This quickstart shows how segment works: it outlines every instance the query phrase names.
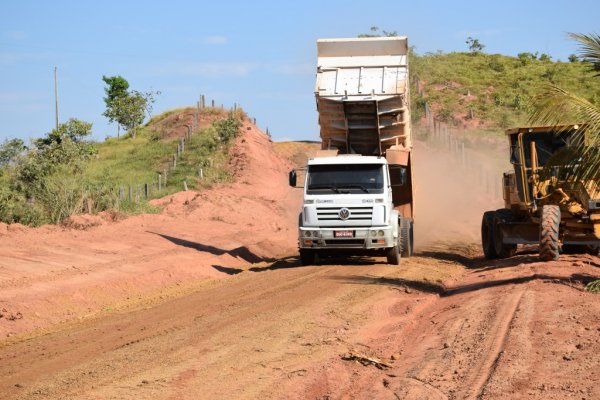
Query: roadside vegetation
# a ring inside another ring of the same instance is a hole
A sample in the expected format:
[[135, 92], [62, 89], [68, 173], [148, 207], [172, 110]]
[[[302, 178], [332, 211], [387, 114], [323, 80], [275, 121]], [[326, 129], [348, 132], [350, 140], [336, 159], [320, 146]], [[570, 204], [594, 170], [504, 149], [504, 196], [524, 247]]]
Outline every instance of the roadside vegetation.
[[[241, 109], [228, 113], [219, 109], [205, 108], [202, 115], [209, 115], [213, 123], [203, 129], [197, 129], [185, 142], [185, 152], [180, 153], [173, 168], [172, 157], [181, 138], [166, 134], [160, 122], [172, 114], [185, 113], [186, 109], [172, 110], [154, 117], [146, 124], [142, 124], [153, 103], [153, 93], [128, 92], [128, 82], [121, 77], [102, 77], [108, 85], [106, 91], [107, 117], [124, 129], [126, 133], [99, 143], [90, 140], [92, 124], [73, 118], [28, 144], [19, 139], [7, 140], [0, 145], [0, 222], [37, 226], [48, 223], [59, 223], [71, 215], [83, 212], [95, 213], [108, 210], [132, 213], [157, 211], [146, 201], [188, 188], [201, 188], [232, 179], [226, 170], [229, 148], [241, 125], [244, 114]], [[162, 174], [162, 182], [158, 183], [158, 174]]]
[[419, 55], [413, 51], [410, 62], [412, 78], [417, 77], [421, 84], [420, 91], [414, 86], [412, 92], [412, 116], [417, 119], [423, 116], [425, 103], [429, 104], [438, 119], [453, 125], [460, 125], [474, 119], [481, 121], [480, 126], [493, 130], [501, 130], [513, 126], [526, 125], [533, 110], [534, 98], [549, 85], [558, 86], [566, 90], [578, 93], [581, 97], [594, 104], [600, 104], [600, 88], [594, 81], [588, 65], [577, 58], [570, 57], [572, 61], [554, 61], [548, 54], [522, 53], [515, 57], [496, 54], [484, 54], [480, 48], [481, 44], [476, 42], [477, 51], [448, 53], [430, 53]]

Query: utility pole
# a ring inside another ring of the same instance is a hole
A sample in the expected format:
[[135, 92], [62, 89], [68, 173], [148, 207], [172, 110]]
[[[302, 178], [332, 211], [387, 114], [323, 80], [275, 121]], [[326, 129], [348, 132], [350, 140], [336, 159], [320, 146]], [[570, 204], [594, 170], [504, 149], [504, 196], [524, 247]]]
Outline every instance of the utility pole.
[[58, 108], [58, 85], [57, 72], [57, 68], [56, 65], [54, 70], [55, 96], [55, 120], [56, 130], [58, 130], [59, 123]]

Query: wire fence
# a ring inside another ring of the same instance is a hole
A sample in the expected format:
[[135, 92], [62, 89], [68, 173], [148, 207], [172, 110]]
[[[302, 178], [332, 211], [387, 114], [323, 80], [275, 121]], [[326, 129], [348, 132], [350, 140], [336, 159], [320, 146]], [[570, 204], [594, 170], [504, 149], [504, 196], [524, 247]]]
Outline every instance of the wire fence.
[[[84, 212], [92, 212], [97, 211], [99, 202], [112, 202], [109, 207], [119, 209], [124, 203], [135, 204], [144, 202], [150, 199], [157, 198], [169, 192], [180, 190], [188, 190], [188, 184], [187, 180], [176, 182], [171, 178], [180, 166], [181, 157], [185, 154], [193, 137], [199, 132], [202, 113], [207, 109], [205, 96], [201, 95], [196, 103], [192, 118], [183, 125], [187, 130], [182, 136], [178, 138], [168, 162], [164, 163], [152, 181], [111, 185], [107, 187], [97, 187], [88, 188], [88, 200], [84, 202]], [[199, 162], [195, 169], [195, 178], [201, 180], [205, 179], [207, 174], [214, 165], [214, 159], [209, 157]], [[222, 112], [237, 113], [241, 108], [235, 102], [231, 108], [226, 109], [222, 103], [219, 108]], [[215, 99], [210, 101], [210, 108], [215, 108]], [[256, 118], [249, 118], [252, 123], [256, 126]], [[104, 197], [103, 201], [98, 199]]]

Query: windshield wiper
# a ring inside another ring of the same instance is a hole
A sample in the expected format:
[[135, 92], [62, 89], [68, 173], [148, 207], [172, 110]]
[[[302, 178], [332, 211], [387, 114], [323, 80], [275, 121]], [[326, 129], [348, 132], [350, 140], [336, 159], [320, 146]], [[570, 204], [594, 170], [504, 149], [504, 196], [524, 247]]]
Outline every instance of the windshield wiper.
[[362, 190], [367, 193], [369, 193], [369, 189], [368, 189], [362, 185], [356, 184], [345, 184], [340, 188], [357, 188]]
[[330, 189], [335, 192], [338, 193], [340, 193], [339, 192], [338, 188], [334, 185], [326, 184], [321, 184], [319, 185], [309, 185], [308, 188], [309, 190], [320, 189]]

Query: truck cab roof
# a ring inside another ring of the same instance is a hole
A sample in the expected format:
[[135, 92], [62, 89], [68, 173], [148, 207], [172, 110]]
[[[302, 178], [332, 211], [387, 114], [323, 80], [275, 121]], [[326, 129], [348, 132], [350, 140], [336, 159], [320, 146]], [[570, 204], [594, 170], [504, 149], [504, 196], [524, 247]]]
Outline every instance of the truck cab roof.
[[353, 154], [346, 155], [341, 155], [329, 157], [318, 157], [309, 159], [308, 165], [324, 165], [347, 164], [387, 164], [387, 160], [383, 157], [371, 156], [364, 156]]

